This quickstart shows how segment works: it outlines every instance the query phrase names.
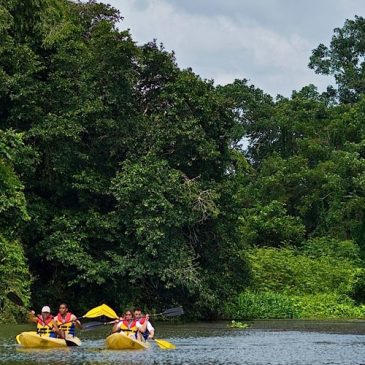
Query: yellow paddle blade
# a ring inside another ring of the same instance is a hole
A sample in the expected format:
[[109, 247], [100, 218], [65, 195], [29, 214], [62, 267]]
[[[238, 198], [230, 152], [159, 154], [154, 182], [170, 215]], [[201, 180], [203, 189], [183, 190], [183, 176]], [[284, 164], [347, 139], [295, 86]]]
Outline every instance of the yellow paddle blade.
[[102, 308], [102, 306], [98, 306], [98, 307], [93, 308], [86, 313], [86, 314], [81, 317], [85, 318], [93, 318], [101, 316], [105, 315], [104, 314]]
[[93, 318], [97, 317], [104, 316], [111, 318], [118, 318], [118, 317], [114, 310], [105, 304], [100, 305], [100, 306], [93, 308], [86, 313], [86, 314], [81, 317], [86, 318]]
[[176, 349], [176, 346], [173, 344], [165, 340], [157, 339], [155, 339], [155, 341], [161, 349]]
[[115, 319], [119, 318], [115, 311], [107, 305], [105, 304], [103, 304], [100, 306], [104, 316], [114, 319]]

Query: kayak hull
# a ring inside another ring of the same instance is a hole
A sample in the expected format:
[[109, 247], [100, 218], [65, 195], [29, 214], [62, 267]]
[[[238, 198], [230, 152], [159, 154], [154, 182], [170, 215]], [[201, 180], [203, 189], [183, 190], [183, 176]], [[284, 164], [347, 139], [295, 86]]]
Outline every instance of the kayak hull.
[[108, 349], [119, 350], [141, 350], [146, 349], [150, 347], [149, 343], [145, 342], [141, 342], [135, 339], [131, 338], [122, 332], [118, 333], [115, 333], [111, 335], [106, 338], [106, 346]]
[[24, 332], [16, 336], [17, 343], [24, 347], [31, 348], [56, 348], [74, 346], [80, 346], [81, 342], [79, 338], [75, 337], [67, 337], [66, 340], [59, 338], [53, 338], [45, 336], [41, 336], [34, 331]]

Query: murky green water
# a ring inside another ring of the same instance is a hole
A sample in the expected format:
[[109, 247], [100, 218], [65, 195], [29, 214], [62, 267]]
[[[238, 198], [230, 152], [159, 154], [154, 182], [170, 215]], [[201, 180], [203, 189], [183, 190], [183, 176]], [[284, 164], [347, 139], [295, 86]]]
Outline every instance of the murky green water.
[[150, 350], [140, 351], [114, 351], [106, 350], [104, 346], [104, 339], [108, 333], [105, 328], [97, 331], [80, 333], [80, 337], [83, 341], [83, 347], [48, 350], [25, 350], [15, 344], [15, 335], [26, 330], [32, 330], [32, 326], [0, 326], [0, 364], [25, 364], [29, 365], [38, 364], [58, 364], [137, 365], [156, 364], [171, 365], [195, 364], [208, 365], [246, 364], [255, 365], [302, 365], [317, 364], [365, 365], [365, 321], [349, 321], [345, 322], [333, 321], [318, 322], [308, 321], [256, 321], [249, 330], [240, 330], [227, 328], [227, 322], [221, 322], [172, 325], [157, 324], [158, 338], [164, 338], [178, 346], [176, 350], [164, 351], [153, 345]]

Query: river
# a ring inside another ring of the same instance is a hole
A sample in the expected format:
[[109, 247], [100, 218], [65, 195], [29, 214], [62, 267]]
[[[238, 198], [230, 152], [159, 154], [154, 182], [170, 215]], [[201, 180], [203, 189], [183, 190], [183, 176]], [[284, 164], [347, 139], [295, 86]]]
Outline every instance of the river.
[[337, 365], [365, 365], [365, 321], [254, 321], [249, 329], [242, 330], [229, 328], [227, 322], [195, 323], [173, 325], [162, 323], [157, 323], [156, 337], [166, 339], [176, 345], [176, 350], [162, 350], [154, 345], [149, 350], [139, 351], [116, 351], [106, 350], [104, 346], [104, 339], [109, 331], [104, 328], [93, 331], [79, 333], [83, 342], [82, 347], [49, 350], [21, 349], [15, 342], [15, 335], [26, 330], [33, 330], [29, 325], [4, 325], [0, 327], [0, 364], [6, 364], [10, 365], [21, 364], [25, 365], [46, 364], [58, 365], [62, 364], [115, 365], [183, 365], [187, 364], [212, 365], [245, 364], [250, 365]]

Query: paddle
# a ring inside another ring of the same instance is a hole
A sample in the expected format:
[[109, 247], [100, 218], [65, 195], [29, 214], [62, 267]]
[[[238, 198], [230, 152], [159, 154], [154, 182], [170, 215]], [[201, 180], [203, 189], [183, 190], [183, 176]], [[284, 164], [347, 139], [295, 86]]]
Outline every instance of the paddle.
[[104, 316], [111, 318], [117, 318], [117, 314], [114, 311], [114, 310], [109, 307], [105, 304], [103, 304], [90, 310], [84, 315], [83, 316], [78, 318], [78, 319], [85, 318], [93, 318], [97, 317]]
[[176, 349], [176, 346], [173, 344], [165, 340], [160, 339], [156, 339], [152, 338], [152, 340], [156, 342], [161, 349]]
[[102, 322], [92, 321], [94, 322], [90, 322], [83, 324], [83, 326], [82, 330], [85, 331], [92, 330], [93, 328], [116, 323], [116, 321], [106, 322]]
[[105, 304], [102, 304], [101, 307], [102, 307], [103, 315], [105, 315], [107, 317], [116, 319], [119, 318], [115, 311], [111, 308]]
[[181, 307], [177, 307], [175, 308], [171, 308], [164, 311], [164, 312], [153, 315], [151, 316], [163, 316], [170, 317], [179, 316], [184, 314], [183, 308]]
[[24, 308], [24, 304], [23, 300], [15, 293], [13, 292], [9, 292], [5, 295], [7, 295], [7, 298], [15, 304], [19, 306]]

